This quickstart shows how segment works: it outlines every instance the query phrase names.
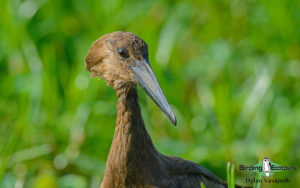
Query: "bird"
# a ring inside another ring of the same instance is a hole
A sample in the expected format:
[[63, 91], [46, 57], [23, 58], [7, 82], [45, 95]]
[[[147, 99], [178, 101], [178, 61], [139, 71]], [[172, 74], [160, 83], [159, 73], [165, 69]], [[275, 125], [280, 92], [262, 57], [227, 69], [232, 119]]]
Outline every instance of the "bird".
[[266, 176], [269, 178], [271, 169], [270, 160], [268, 157], [264, 157], [263, 160], [263, 170]]
[[117, 117], [113, 139], [106, 164], [104, 176], [100, 188], [188, 188], [201, 187], [201, 184], [208, 188], [224, 188], [228, 185], [210, 171], [196, 163], [176, 157], [163, 155], [155, 147], [146, 129], [139, 104], [137, 90], [137, 85], [139, 85], [155, 103], [175, 126], [177, 122], [175, 115], [170, 106], [158, 82], [149, 62], [148, 55], [148, 47], [146, 43], [134, 33], [122, 31], [117, 31], [103, 35], [91, 45], [85, 60], [86, 69], [91, 72], [91, 77], [98, 77], [104, 79], [109, 86], [112, 86], [116, 93], [118, 99], [117, 104]]

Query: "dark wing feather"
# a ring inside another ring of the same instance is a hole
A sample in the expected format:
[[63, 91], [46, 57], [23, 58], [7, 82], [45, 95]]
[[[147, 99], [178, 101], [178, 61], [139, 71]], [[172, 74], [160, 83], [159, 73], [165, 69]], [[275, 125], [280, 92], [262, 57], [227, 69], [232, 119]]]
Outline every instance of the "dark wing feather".
[[167, 164], [167, 168], [170, 174], [174, 176], [176, 175], [181, 176], [179, 175], [187, 176], [185, 175], [196, 176], [200, 176], [202, 180], [203, 179], [205, 179], [208, 181], [216, 183], [214, 184], [219, 184], [222, 188], [222, 186], [225, 187], [226, 183], [225, 183], [221, 180], [215, 175], [211, 172], [205, 168], [193, 162], [176, 157], [170, 156], [166, 156], [164, 157], [165, 161], [165, 164]]

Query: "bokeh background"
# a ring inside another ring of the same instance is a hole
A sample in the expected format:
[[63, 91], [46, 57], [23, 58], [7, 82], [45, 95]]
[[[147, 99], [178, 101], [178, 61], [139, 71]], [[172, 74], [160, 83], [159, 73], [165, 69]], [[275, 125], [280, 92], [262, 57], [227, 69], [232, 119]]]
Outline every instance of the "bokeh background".
[[[275, 1], [265, 0], [197, 0], [179, 1], [163, 0], [146, 1], [134, 0], [129, 1], [113, 0], [66, 1], [42, 0], [0, 0], [0, 6], [0, 184], [1, 188], [21, 187], [46, 188], [67, 187], [82, 188], [86, 187], [99, 188], [104, 172], [105, 165], [113, 135], [116, 116], [116, 97], [112, 88], [107, 86], [103, 80], [91, 78], [84, 65], [85, 56], [92, 42], [104, 34], [114, 31], [121, 30], [134, 32], [148, 43], [149, 49], [149, 58], [161, 86], [178, 119], [178, 126], [174, 127], [145, 93], [139, 90], [141, 108], [147, 128], [157, 149], [165, 154], [177, 156], [194, 161], [206, 167], [225, 180], [227, 163], [231, 162], [235, 167], [236, 183], [245, 184], [245, 179], [254, 175], [237, 170], [239, 164], [252, 165], [257, 164], [263, 156], [267, 156], [277, 164], [300, 167], [300, 0]], [[300, 187], [300, 170], [287, 173], [277, 173], [276, 177], [290, 177], [291, 184], [266, 184], [261, 187]]]

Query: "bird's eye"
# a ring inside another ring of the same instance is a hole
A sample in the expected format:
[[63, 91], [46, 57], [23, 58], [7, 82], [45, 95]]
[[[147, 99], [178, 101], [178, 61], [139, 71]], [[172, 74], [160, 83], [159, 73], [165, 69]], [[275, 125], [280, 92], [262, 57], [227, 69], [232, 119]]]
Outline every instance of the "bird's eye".
[[123, 48], [119, 48], [118, 47], [117, 52], [122, 58], [128, 58], [129, 56], [127, 49]]

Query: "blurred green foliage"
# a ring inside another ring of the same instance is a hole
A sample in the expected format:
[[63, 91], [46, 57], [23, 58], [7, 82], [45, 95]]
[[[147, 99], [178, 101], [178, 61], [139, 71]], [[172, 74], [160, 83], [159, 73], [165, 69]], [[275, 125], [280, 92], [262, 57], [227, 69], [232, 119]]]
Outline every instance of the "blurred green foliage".
[[[0, 143], [0, 188], [17, 187], [77, 187], [99, 187], [104, 172], [106, 160], [112, 140], [116, 115], [116, 97], [113, 89], [107, 86], [103, 80], [91, 78], [84, 65], [85, 56], [92, 42], [102, 35], [113, 31], [122, 30], [134, 32], [148, 43], [150, 61], [162, 88], [178, 119], [178, 127], [173, 127], [151, 100], [139, 89], [140, 101], [147, 128], [158, 150], [165, 154], [179, 156], [199, 163], [212, 171], [225, 180], [227, 161], [235, 165], [235, 183], [245, 184], [245, 177], [254, 177], [253, 174], [242, 173], [237, 170], [239, 164], [253, 165], [257, 163], [262, 156], [268, 156], [273, 161], [282, 165], [299, 167], [300, 161], [300, 1], [294, 0], [279, 1], [263, 0], [213, 0], [209, 1], [201, 0], [176, 1], [164, 0], [145, 1], [97, 0], [82, 1], [26, 0], [0, 0]], [[300, 187], [300, 170], [289, 174], [291, 185], [262, 184], [262, 187]], [[278, 178], [287, 174], [279, 173]]]

